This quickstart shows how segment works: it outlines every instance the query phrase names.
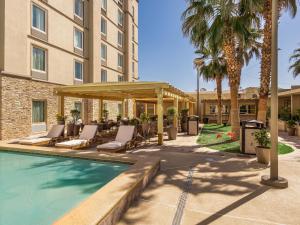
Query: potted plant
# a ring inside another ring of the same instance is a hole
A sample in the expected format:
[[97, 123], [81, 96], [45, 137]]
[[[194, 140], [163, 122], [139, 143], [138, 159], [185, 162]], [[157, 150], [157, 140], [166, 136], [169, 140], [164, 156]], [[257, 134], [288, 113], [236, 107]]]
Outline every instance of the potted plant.
[[72, 119], [68, 124], [67, 129], [67, 135], [70, 136], [75, 136], [79, 135], [80, 125], [78, 122], [80, 118], [80, 111], [76, 109], [72, 109], [70, 112]]
[[287, 131], [289, 136], [295, 136], [296, 126], [296, 121], [294, 120], [288, 120], [287, 123]]
[[268, 133], [266, 129], [262, 129], [256, 132], [255, 133], [255, 139], [258, 144], [259, 145], [255, 147], [257, 158], [258, 163], [269, 164], [270, 160], [270, 138]]
[[150, 127], [150, 122], [149, 124], [150, 118], [146, 113], [141, 113], [140, 116], [140, 120], [142, 124], [142, 130], [143, 136], [146, 136], [148, 132]]
[[167, 117], [169, 125], [167, 130], [168, 134], [169, 141], [170, 140], [176, 140], [177, 136], [177, 126], [174, 126], [173, 122], [175, 117], [176, 115], [177, 117], [177, 113], [175, 108], [173, 107], [171, 107], [167, 109]]
[[122, 118], [122, 115], [120, 114], [118, 115], [117, 116], [117, 122], [120, 122]]
[[188, 115], [189, 109], [182, 109], [181, 112], [181, 121], [180, 119], [181, 123], [181, 131], [183, 132], [187, 132], [187, 127]]
[[103, 110], [104, 120], [107, 121], [108, 121], [109, 111], [105, 109]]
[[59, 125], [65, 125], [65, 121], [67, 117], [68, 116], [63, 116], [60, 114], [56, 114], [56, 118], [58, 126]]

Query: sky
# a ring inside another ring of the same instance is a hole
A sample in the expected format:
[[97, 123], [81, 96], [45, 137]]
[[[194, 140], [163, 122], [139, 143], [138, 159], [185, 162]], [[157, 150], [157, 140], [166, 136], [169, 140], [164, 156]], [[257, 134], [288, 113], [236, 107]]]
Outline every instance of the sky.
[[[187, 38], [183, 36], [181, 29], [182, 24], [181, 15], [186, 7], [186, 0], [141, 0], [139, 3], [139, 72], [140, 80], [145, 81], [162, 81], [167, 82], [185, 91], [196, 91], [196, 72], [193, 67], [193, 61], [196, 56], [194, 53], [195, 50]], [[280, 20], [279, 29], [279, 63], [279, 87], [284, 88], [288, 88], [292, 85], [300, 85], [300, 77], [294, 79], [292, 73], [288, 72], [289, 64], [289, 58], [293, 50], [300, 47], [300, 9], [298, 14], [293, 20], [288, 13], [284, 13]], [[260, 61], [253, 59], [248, 66], [243, 68], [241, 83], [241, 88], [259, 86]], [[200, 87], [209, 90], [214, 90], [215, 86], [214, 82], [207, 83], [201, 80]], [[223, 88], [228, 90], [228, 80], [223, 80]]]

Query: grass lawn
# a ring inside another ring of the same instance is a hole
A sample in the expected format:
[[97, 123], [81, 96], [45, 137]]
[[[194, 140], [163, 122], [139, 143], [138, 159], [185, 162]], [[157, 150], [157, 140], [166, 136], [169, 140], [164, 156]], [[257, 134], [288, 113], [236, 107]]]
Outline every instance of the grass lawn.
[[[214, 124], [205, 124], [200, 135], [199, 136], [197, 140], [197, 143], [201, 145], [208, 145], [208, 147], [214, 150], [215, 150], [234, 153], [240, 153], [240, 145], [239, 141], [229, 141], [232, 139], [226, 134], [231, 131], [231, 126], [226, 126]], [[293, 148], [282, 143], [278, 143], [278, 153], [281, 154], [286, 154], [290, 153], [294, 151]]]

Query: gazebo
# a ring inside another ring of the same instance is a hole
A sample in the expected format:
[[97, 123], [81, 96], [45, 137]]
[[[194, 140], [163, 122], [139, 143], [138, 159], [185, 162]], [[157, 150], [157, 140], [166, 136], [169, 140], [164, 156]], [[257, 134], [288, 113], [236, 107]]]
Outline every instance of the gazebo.
[[[58, 87], [54, 89], [54, 94], [59, 96], [59, 113], [64, 116], [64, 97], [73, 97], [87, 99], [95, 99], [99, 100], [99, 117], [102, 117], [103, 105], [103, 100], [118, 101], [122, 101], [124, 109], [127, 100], [132, 99], [134, 104], [133, 108], [134, 112], [136, 109], [135, 102], [153, 103], [156, 104], [156, 113], [158, 117], [158, 144], [163, 145], [163, 120], [164, 102], [172, 102], [174, 107], [179, 111], [179, 103], [181, 102], [185, 107], [189, 109], [189, 113], [193, 114], [195, 102], [194, 98], [180, 90], [169, 84], [164, 82], [109, 82], [107, 83], [90, 83], [79, 85], [75, 85]], [[174, 121], [174, 126], [177, 127], [178, 121], [178, 116], [175, 116]], [[123, 116], [127, 116], [125, 110], [123, 110]]]

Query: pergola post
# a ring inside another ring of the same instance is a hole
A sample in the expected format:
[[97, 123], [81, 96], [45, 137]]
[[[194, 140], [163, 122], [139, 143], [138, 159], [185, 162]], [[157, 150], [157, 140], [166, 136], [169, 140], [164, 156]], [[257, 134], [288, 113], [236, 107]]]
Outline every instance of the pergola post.
[[146, 103], [144, 103], [144, 110], [145, 114], [148, 114], [148, 104]]
[[133, 118], [136, 118], [137, 114], [136, 113], [137, 109], [136, 108], [137, 104], [136, 106], [136, 100], [134, 99], [132, 99], [133, 105]]
[[176, 97], [175, 96], [173, 105], [176, 111], [176, 113], [174, 117], [173, 124], [173, 125], [178, 131], [178, 116], [179, 112], [178, 101], [178, 97]]
[[99, 119], [98, 117], [100, 123], [101, 119], [102, 121], [103, 115], [103, 99], [99, 99], [99, 104], [98, 109], [99, 107], [98, 111], [99, 110], [98, 115]]
[[157, 117], [158, 123], [158, 145], [163, 145], [163, 89], [158, 89], [156, 90], [157, 96], [157, 113], [158, 119]]
[[64, 108], [64, 96], [62, 95], [60, 96], [58, 96], [58, 115], [59, 113], [62, 117], [63, 116], [65, 115]]
[[190, 110], [190, 106], [188, 101], [185, 101], [185, 106], [187, 110], [188, 108], [188, 115], [191, 115]]

